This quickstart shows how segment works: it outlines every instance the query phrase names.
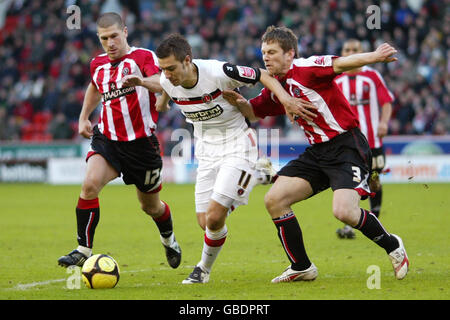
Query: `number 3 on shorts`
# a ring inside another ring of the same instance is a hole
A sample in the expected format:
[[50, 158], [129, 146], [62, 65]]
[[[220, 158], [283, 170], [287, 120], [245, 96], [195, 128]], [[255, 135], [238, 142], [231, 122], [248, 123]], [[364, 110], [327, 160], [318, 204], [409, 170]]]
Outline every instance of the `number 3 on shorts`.
[[151, 170], [147, 170], [146, 173], [144, 184], [145, 185], [154, 185], [157, 180], [160, 176], [160, 168], [156, 168], [158, 169]]
[[361, 172], [360, 168], [356, 166], [352, 166], [351, 169], [352, 167], [353, 175], [353, 181], [360, 183], [361, 181]]

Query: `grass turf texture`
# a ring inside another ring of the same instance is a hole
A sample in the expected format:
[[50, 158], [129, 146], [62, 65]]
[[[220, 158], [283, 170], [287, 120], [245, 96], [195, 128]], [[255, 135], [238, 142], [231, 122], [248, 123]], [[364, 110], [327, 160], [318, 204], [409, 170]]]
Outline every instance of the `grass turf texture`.
[[[339, 240], [334, 231], [343, 225], [331, 214], [331, 190], [326, 191], [293, 207], [302, 228], [308, 254], [320, 271], [316, 281], [279, 284], [270, 283], [271, 279], [280, 274], [289, 263], [278, 239], [275, 228], [264, 208], [263, 197], [269, 186], [257, 186], [252, 192], [249, 205], [240, 207], [227, 219], [228, 237], [214, 267], [208, 285], [181, 285], [181, 281], [188, 275], [200, 258], [203, 241], [203, 232], [197, 225], [194, 210], [194, 185], [165, 184], [160, 197], [170, 205], [173, 215], [176, 236], [183, 250], [182, 264], [175, 270], [168, 266], [155, 224], [140, 209], [133, 186], [107, 186], [100, 195], [101, 216], [94, 242], [94, 253], [105, 253], [115, 258], [121, 269], [121, 278], [116, 288], [109, 290], [88, 290], [81, 281], [81, 289], [67, 289], [67, 279], [72, 275], [57, 265], [57, 259], [77, 246], [75, 208], [80, 186], [53, 186], [38, 184], [0, 184], [0, 300], [47, 299], [51, 300], [74, 299], [230, 300], [379, 299], [423, 299], [432, 300], [449, 299], [450, 259], [449, 233], [450, 215], [450, 184], [422, 184], [384, 185], [384, 200], [381, 220], [387, 230], [403, 238], [411, 263], [409, 275], [400, 281], [394, 278], [391, 264], [385, 252], [358, 232], [355, 240]], [[372, 273], [366, 272], [371, 264], [380, 267], [380, 289], [368, 289], [367, 282]], [[365, 201], [361, 205], [367, 208], [369, 202]]]

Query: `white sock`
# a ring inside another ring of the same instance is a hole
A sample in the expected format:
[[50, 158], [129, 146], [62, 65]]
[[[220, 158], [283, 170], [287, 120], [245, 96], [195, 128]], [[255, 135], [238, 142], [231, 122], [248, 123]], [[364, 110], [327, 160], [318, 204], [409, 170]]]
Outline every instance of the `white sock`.
[[224, 227], [217, 231], [211, 231], [206, 226], [205, 240], [203, 248], [201, 261], [197, 265], [201, 267], [205, 271], [209, 273], [211, 270], [212, 266], [216, 259], [222, 247], [227, 235], [227, 228], [225, 224]]
[[89, 257], [92, 255], [92, 249], [87, 247], [82, 246], [78, 246], [76, 250], [80, 252], [86, 256]]
[[175, 237], [173, 231], [171, 235], [172, 236], [170, 236], [166, 238], [160, 235], [161, 243], [162, 241], [163, 245], [168, 246], [170, 247], [174, 242], [175, 241]]

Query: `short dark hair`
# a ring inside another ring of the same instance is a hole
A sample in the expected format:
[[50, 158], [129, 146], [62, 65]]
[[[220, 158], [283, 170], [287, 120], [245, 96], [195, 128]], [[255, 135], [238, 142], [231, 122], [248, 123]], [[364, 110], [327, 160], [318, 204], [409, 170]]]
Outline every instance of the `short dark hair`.
[[262, 42], [270, 43], [273, 42], [277, 42], [280, 46], [284, 52], [286, 52], [292, 49], [294, 50], [294, 58], [299, 58], [298, 49], [298, 37], [294, 34], [292, 30], [286, 27], [276, 27], [272, 25], [268, 27], [262, 37]]
[[107, 28], [115, 24], [117, 24], [120, 29], [124, 29], [125, 25], [120, 15], [114, 12], [106, 12], [99, 16], [96, 23], [98, 27], [103, 28]]
[[347, 39], [346, 41], [344, 41], [343, 45], [347, 44], [348, 43], [360, 43], [358, 44], [362, 45], [362, 43], [359, 39], [355, 38], [351, 38]]
[[192, 58], [192, 49], [188, 42], [182, 35], [176, 33], [170, 35], [165, 39], [161, 43], [156, 49], [155, 53], [157, 57], [161, 59], [169, 57], [170, 55], [174, 55], [174, 56], [178, 61], [183, 62], [186, 56], [188, 55]]

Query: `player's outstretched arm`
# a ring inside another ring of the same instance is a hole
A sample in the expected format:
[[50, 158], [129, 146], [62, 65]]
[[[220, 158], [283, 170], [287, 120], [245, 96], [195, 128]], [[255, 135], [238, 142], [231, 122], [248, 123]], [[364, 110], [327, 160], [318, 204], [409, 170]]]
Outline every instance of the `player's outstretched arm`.
[[296, 117], [298, 117], [311, 121], [318, 116], [313, 112], [318, 109], [315, 105], [308, 101], [299, 98], [295, 98], [290, 95], [281, 85], [278, 80], [268, 74], [267, 70], [261, 69], [261, 75], [260, 82], [268, 89], [276, 95], [279, 100], [286, 110], [286, 114], [292, 123], [294, 123]]
[[149, 77], [143, 78], [137, 75], [132, 74], [127, 76], [123, 77], [122, 82], [123, 87], [142, 86], [146, 88], [150, 91], [155, 93], [159, 93], [163, 90], [160, 84], [160, 74], [158, 73]]
[[390, 62], [397, 61], [397, 58], [392, 56], [398, 52], [395, 48], [386, 43], [382, 43], [376, 50], [372, 52], [354, 54], [349, 56], [344, 57], [340, 57], [333, 60], [333, 69], [335, 73], [340, 73], [371, 64], [381, 62], [389, 63]]
[[169, 110], [170, 108], [170, 106], [168, 104], [170, 100], [170, 98], [168, 94], [162, 89], [162, 94], [158, 97], [155, 105], [158, 112], [165, 112]]
[[233, 90], [224, 90], [222, 93], [224, 99], [226, 99], [229, 103], [238, 108], [240, 112], [244, 115], [245, 118], [252, 122], [262, 119], [256, 116], [250, 103], [242, 95], [237, 92]]
[[87, 88], [84, 99], [82, 109], [80, 113], [78, 127], [79, 134], [86, 138], [90, 138], [93, 134], [92, 129], [92, 125], [89, 119], [89, 117], [96, 108], [100, 102], [101, 98], [101, 94], [94, 85], [90, 83]]

